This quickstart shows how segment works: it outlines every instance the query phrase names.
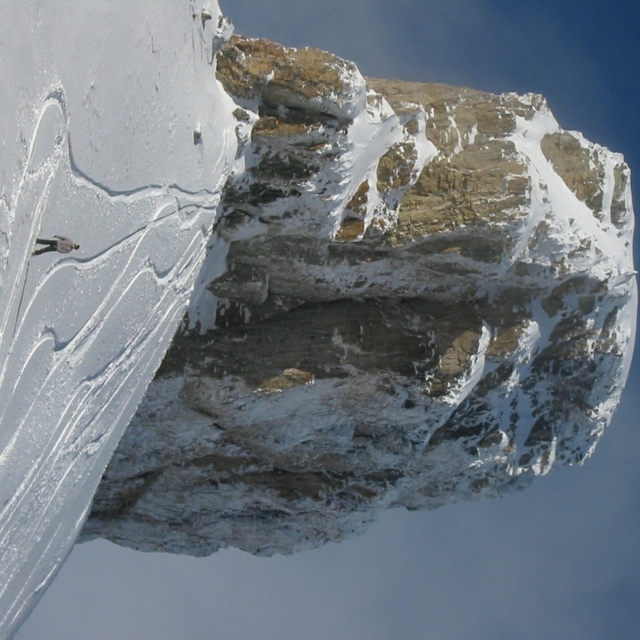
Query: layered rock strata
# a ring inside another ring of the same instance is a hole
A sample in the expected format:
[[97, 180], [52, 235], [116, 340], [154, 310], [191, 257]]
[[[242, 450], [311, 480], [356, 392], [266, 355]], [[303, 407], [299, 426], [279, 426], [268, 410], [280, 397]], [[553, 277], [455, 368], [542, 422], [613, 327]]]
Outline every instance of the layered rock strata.
[[556, 465], [580, 463], [589, 455], [610, 420], [626, 378], [634, 333], [635, 287], [630, 244], [633, 224], [628, 171], [622, 157], [559, 127], [541, 96], [494, 95], [464, 88], [362, 78], [354, 64], [312, 49], [290, 49], [265, 41], [235, 37], [219, 53], [217, 77], [236, 102], [238, 157], [225, 191], [200, 284], [184, 324], [106, 472], [84, 532], [85, 539], [100, 536], [140, 549], [204, 555], [230, 545], [258, 554], [289, 553], [362, 531], [380, 509], [398, 506], [419, 509], [517, 490]]

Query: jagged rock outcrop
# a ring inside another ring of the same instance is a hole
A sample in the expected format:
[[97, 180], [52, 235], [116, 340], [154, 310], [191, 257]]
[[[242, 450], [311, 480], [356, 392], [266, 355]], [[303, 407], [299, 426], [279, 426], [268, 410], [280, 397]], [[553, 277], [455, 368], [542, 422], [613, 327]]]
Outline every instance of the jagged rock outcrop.
[[229, 544], [258, 554], [288, 553], [361, 531], [380, 509], [397, 506], [418, 509], [519, 489], [554, 465], [579, 463], [588, 456], [611, 417], [626, 378], [634, 333], [635, 287], [630, 244], [633, 224], [628, 169], [620, 156], [558, 127], [541, 96], [495, 95], [463, 88], [362, 78], [354, 64], [312, 49], [291, 50], [271, 42], [234, 37], [218, 56], [218, 78], [237, 104], [238, 159], [226, 188], [202, 280], [184, 324], [102, 479], [83, 538], [101, 536], [135, 548], [203, 555]]

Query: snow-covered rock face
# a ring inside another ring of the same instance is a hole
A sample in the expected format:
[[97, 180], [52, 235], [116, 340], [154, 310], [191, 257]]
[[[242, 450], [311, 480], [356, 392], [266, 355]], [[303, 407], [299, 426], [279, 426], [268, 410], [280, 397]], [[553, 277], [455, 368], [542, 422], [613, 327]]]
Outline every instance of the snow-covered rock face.
[[[230, 30], [215, 1], [196, 5], [185, 0], [23, 2], [4, 2], [0, 32], [0, 85], [2, 89], [0, 128], [0, 492], [0, 637], [9, 637], [38, 598], [70, 550], [106, 464], [156, 370], [183, 315], [202, 262], [223, 186], [236, 155], [232, 102], [215, 78], [215, 53]], [[74, 254], [30, 256], [36, 239], [56, 234], [70, 235], [81, 247]]]
[[620, 156], [559, 128], [541, 96], [492, 95], [467, 89], [362, 78], [353, 65], [327, 54], [236, 37], [220, 52], [218, 76], [237, 104], [238, 161], [223, 196], [222, 213], [187, 319], [111, 461], [97, 494], [83, 537], [102, 536], [131, 547], [201, 555], [228, 544], [258, 554], [288, 553], [361, 531], [382, 507], [427, 508], [521, 488], [556, 465], [580, 463], [590, 454], [616, 406], [627, 375], [635, 331], [636, 296], [631, 247], [633, 224], [628, 169]]

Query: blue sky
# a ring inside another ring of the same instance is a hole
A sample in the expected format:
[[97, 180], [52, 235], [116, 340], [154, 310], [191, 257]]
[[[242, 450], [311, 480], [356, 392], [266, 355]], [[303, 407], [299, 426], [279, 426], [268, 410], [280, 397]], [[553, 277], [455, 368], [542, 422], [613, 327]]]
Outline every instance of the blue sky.
[[[100, 541], [77, 547], [30, 619], [18, 634], [19, 640], [134, 639], [307, 640], [466, 639], [634, 639], [640, 636], [640, 471], [637, 454], [640, 448], [638, 383], [640, 371], [636, 357], [620, 410], [585, 467], [562, 470], [537, 480], [526, 492], [500, 500], [448, 506], [434, 512], [388, 512], [362, 537], [287, 558], [259, 559], [232, 549], [203, 560], [132, 552]], [[587, 138], [624, 154], [632, 170], [635, 195], [640, 173], [640, 85], [639, 4], [626, 0], [613, 3], [567, 0], [398, 0], [394, 2], [338, 0], [221, 0], [221, 6], [241, 34], [264, 37], [292, 46], [313, 45], [355, 61], [365, 75], [464, 85], [495, 92], [542, 92], [563, 128], [582, 131]]]

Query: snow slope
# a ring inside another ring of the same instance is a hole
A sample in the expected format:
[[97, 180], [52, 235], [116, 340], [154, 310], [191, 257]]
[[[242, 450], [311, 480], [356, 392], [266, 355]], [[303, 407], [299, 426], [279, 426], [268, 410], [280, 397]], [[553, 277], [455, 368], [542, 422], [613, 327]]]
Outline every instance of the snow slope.
[[[236, 149], [232, 103], [214, 78], [215, 52], [231, 29], [215, 1], [197, 6], [185, 0], [150, 0], [97, 3], [74, 0], [44, 1], [5, 1], [0, 32], [1, 119], [0, 272], [0, 637], [10, 637], [37, 601], [71, 548], [104, 468], [155, 371], [182, 316], [203, 259], [220, 194]], [[82, 246], [73, 254], [30, 257], [36, 236], [69, 235]]]

